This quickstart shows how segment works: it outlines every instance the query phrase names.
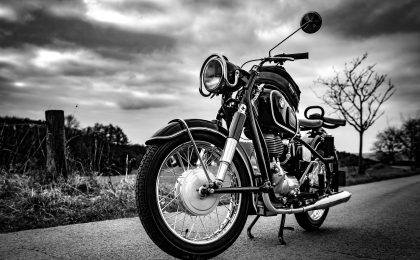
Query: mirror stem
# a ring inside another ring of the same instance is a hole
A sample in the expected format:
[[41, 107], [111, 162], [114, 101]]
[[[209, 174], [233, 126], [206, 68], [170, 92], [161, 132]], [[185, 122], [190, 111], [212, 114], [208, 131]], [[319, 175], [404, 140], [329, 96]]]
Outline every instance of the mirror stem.
[[281, 42], [276, 45], [271, 49], [270, 49], [269, 53], [269, 57], [271, 57], [271, 51], [278, 47], [280, 45], [284, 42], [289, 38], [299, 31], [300, 30], [307, 25], [313, 21], [311, 20], [307, 22], [301, 26], [287, 37], [281, 41]]

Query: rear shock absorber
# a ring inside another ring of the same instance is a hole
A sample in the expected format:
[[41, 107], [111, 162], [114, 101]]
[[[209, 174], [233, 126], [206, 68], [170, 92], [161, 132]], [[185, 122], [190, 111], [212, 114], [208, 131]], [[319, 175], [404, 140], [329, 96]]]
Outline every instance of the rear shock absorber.
[[[332, 135], [326, 135], [323, 137], [324, 149], [324, 157], [326, 158], [335, 157], [334, 138]], [[334, 190], [336, 180], [334, 179], [338, 178], [338, 164], [336, 163], [328, 163], [324, 166], [328, 167], [328, 169], [326, 173], [327, 183], [331, 183]], [[331, 171], [333, 174], [333, 176], [331, 176]]]

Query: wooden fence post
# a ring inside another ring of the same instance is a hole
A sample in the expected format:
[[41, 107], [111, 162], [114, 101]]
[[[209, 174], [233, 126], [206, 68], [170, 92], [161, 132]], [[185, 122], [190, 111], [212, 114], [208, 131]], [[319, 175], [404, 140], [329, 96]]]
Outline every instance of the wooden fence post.
[[58, 176], [62, 175], [66, 180], [68, 175], [67, 168], [65, 153], [65, 140], [64, 117], [64, 110], [46, 110], [45, 113], [47, 129], [47, 136], [46, 140], [47, 150], [47, 161], [46, 165], [49, 176], [53, 181], [57, 180]]

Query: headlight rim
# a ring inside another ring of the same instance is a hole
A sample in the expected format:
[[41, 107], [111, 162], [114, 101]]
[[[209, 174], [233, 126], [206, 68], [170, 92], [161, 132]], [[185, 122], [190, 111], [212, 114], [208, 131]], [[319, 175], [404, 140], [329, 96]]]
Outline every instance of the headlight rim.
[[[202, 95], [206, 97], [207, 97], [213, 94], [218, 94], [223, 88], [226, 84], [227, 66], [226, 62], [227, 58], [223, 55], [215, 53], [215, 54], [210, 55], [204, 62], [200, 71], [200, 86], [199, 90]], [[222, 69], [222, 76], [217, 87], [213, 89], [215, 90], [209, 91], [205, 86], [204, 81], [203, 74], [209, 63], [209, 62], [213, 60], [216, 60], [221, 63]], [[203, 90], [203, 86], [209, 92], [204, 94]]]
[[[227, 89], [230, 91], [237, 91], [241, 86], [239, 83], [239, 79], [241, 75], [241, 69], [237, 66], [229, 62], [228, 58], [221, 54], [216, 53], [209, 56], [204, 62], [201, 68], [200, 73], [200, 84], [199, 91], [202, 96], [207, 97], [212, 95], [216, 95], [220, 94]], [[203, 73], [207, 67], [207, 66], [212, 60], [216, 60], [221, 63], [222, 71], [222, 76], [217, 87], [210, 91], [205, 87], [208, 93], [204, 93], [203, 90], [204, 81], [203, 77]], [[229, 82], [228, 73], [230, 74], [233, 73], [233, 83]]]
[[[218, 57], [219, 56], [214, 56], [209, 59], [208, 59], [204, 65], [203, 70], [201, 74], [201, 81], [207, 91], [211, 93], [216, 93], [220, 91], [218, 90], [221, 90], [224, 84], [225, 74], [225, 68], [223, 60]], [[210, 90], [207, 86], [204, 81], [206, 72], [209, 67], [209, 64], [213, 61], [214, 61], [218, 62], [221, 68], [222, 72], [216, 87], [215, 87]]]

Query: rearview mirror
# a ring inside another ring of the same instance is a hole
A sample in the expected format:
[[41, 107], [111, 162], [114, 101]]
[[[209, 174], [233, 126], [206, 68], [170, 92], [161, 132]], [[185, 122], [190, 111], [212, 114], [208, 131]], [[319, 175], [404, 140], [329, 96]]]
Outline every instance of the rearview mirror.
[[320, 15], [316, 12], [314, 11], [313, 11], [306, 13], [302, 18], [300, 24], [300, 25], [305, 33], [311, 34], [317, 32], [321, 27], [322, 23], [322, 19]]

